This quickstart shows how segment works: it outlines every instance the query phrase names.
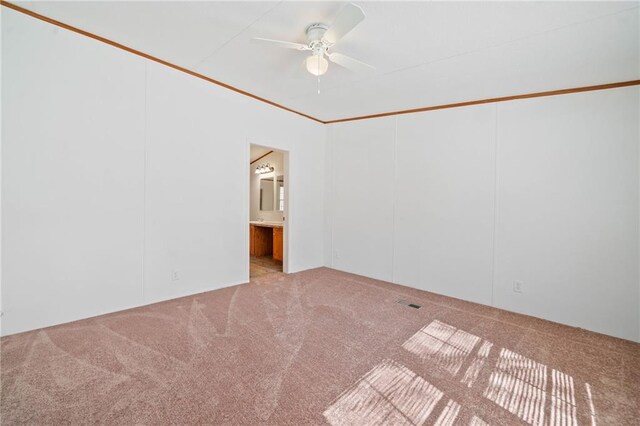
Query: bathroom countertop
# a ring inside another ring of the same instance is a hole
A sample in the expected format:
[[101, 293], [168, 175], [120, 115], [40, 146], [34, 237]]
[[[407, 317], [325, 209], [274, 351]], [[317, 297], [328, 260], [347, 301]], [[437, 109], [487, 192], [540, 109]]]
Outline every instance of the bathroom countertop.
[[283, 222], [263, 221], [250, 221], [251, 226], [252, 225], [264, 227], [275, 228], [282, 228], [283, 226]]

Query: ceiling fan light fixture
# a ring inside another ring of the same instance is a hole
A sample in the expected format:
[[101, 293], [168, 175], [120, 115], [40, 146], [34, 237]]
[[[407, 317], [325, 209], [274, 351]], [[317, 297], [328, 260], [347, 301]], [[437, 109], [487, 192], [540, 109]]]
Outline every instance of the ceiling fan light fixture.
[[316, 76], [322, 75], [326, 73], [328, 68], [328, 62], [323, 55], [314, 55], [309, 56], [306, 60], [306, 67], [308, 72]]

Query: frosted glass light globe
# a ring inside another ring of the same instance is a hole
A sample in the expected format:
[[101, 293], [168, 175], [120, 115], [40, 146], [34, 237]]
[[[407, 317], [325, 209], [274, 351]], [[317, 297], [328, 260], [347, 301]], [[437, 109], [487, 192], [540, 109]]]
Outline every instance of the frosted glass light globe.
[[328, 68], [328, 61], [321, 55], [311, 55], [306, 60], [306, 67], [309, 72], [314, 75], [317, 76], [325, 74]]

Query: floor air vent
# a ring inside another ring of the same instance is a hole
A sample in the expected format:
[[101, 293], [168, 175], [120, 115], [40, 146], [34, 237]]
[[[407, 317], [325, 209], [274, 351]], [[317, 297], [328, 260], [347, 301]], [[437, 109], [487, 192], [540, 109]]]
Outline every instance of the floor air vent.
[[398, 300], [397, 303], [407, 306], [412, 308], [417, 309], [421, 308], [421, 305], [410, 303], [408, 301], [402, 300]]

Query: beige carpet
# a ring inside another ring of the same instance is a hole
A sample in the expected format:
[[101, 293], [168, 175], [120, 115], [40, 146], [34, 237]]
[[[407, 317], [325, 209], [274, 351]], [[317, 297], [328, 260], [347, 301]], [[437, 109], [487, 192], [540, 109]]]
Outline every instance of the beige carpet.
[[[275, 273], [253, 279], [251, 283], [68, 324], [1, 338], [1, 424], [149, 424], [307, 425], [316, 424], [351, 425], [393, 424], [484, 425], [637, 425], [640, 414], [640, 345], [633, 343], [487, 307], [323, 268], [290, 275]], [[417, 310], [398, 300], [421, 305]]]

